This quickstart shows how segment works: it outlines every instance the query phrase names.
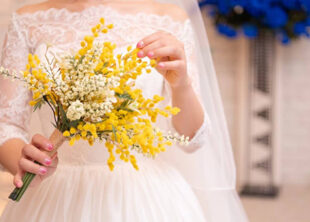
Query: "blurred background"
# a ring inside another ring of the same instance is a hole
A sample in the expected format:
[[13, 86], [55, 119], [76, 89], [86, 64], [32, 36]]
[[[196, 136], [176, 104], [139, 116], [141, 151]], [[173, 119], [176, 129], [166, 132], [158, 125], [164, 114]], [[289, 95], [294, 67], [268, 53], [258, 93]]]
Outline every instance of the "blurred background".
[[[270, 0], [266, 1], [250, 0], [207, 0], [200, 2], [209, 38], [210, 44], [217, 73], [234, 150], [238, 174], [238, 187], [247, 213], [251, 222], [310, 222], [309, 206], [310, 202], [310, 98], [310, 31], [310, 0]], [[0, 0], [0, 41], [1, 45], [12, 11], [25, 4], [40, 2], [33, 0]], [[10, 175], [4, 172], [0, 174], [0, 215], [5, 205], [8, 194], [12, 188]]]

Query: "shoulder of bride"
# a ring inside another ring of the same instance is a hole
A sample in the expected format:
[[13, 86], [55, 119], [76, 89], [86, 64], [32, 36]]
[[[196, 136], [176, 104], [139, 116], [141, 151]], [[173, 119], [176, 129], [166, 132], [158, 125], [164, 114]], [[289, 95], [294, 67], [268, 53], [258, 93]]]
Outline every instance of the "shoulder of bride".
[[16, 12], [19, 14], [33, 13], [37, 11], [49, 9], [50, 8], [49, 3], [45, 2], [41, 2], [43, 3], [33, 4], [26, 5], [18, 9]]
[[159, 13], [160, 13], [164, 15], [168, 15], [174, 19], [174, 20], [181, 21], [185, 21], [188, 17], [187, 13], [183, 9], [178, 6], [177, 5], [168, 3], [164, 4], [160, 4], [156, 3], [159, 5], [157, 5]]

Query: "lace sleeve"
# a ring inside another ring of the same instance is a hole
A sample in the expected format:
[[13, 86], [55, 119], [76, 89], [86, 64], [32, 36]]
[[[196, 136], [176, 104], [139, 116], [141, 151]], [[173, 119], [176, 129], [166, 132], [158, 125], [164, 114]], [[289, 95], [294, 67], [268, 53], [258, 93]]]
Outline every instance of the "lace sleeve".
[[[24, 85], [17, 80], [13, 81], [9, 79], [0, 76], [0, 146], [9, 139], [14, 138], [19, 138], [27, 142], [28, 140], [28, 131], [29, 119], [31, 111], [30, 105], [28, 104], [31, 97], [30, 93]], [[10, 70], [15, 70], [18, 72], [24, 70], [26, 66], [28, 52], [29, 52], [25, 36], [26, 36], [25, 28], [21, 25], [13, 14], [3, 45], [0, 65]]]
[[[196, 56], [194, 36], [193, 29], [189, 20], [188, 19], [184, 26], [183, 33], [179, 36], [177, 36], [179, 40], [181, 40], [184, 44], [187, 62], [188, 75], [189, 75], [192, 81], [192, 85], [199, 99], [202, 103], [201, 95], [200, 91], [199, 72], [196, 60]], [[185, 147], [184, 146], [180, 146], [181, 149], [188, 152], [192, 152], [198, 149], [203, 146], [205, 140], [210, 129], [210, 121], [207, 113], [204, 110], [204, 120], [201, 126], [196, 132], [194, 136], [190, 141], [189, 145]], [[171, 98], [171, 90], [168, 82], [165, 80], [165, 93], [168, 95], [167, 98]], [[173, 132], [177, 132], [172, 123], [171, 117], [168, 121], [169, 129]]]

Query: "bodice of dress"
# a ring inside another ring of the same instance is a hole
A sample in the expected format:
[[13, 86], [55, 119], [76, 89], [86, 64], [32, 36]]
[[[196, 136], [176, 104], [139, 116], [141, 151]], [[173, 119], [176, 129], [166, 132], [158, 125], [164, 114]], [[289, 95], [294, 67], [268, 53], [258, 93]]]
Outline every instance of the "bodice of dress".
[[[162, 30], [171, 33], [184, 43], [188, 64], [188, 72], [193, 81], [194, 88], [199, 94], [199, 82], [198, 73], [193, 55], [193, 31], [189, 19], [182, 21], [176, 21], [172, 18], [168, 16], [162, 16], [151, 14], [140, 13], [136, 14], [121, 14], [117, 11], [109, 7], [102, 6], [88, 8], [80, 12], [71, 12], [65, 9], [50, 9], [46, 11], [40, 11], [30, 14], [13, 14], [12, 19], [6, 39], [2, 54], [2, 61], [1, 65], [10, 69], [23, 70], [27, 62], [27, 56], [28, 52], [37, 54], [43, 62], [44, 60], [45, 49], [47, 44], [51, 45], [49, 57], [52, 53], [57, 53], [78, 48], [84, 36], [91, 33], [91, 28], [98, 23], [100, 18], [103, 16], [108, 24], [113, 23], [115, 27], [107, 33], [99, 37], [98, 41], [109, 41], [117, 44], [116, 51], [122, 52], [126, 50], [127, 46], [131, 45], [135, 46], [139, 40], [157, 31]], [[28, 104], [32, 96], [20, 82], [0, 79], [0, 145], [11, 138], [20, 138], [27, 142], [29, 141], [28, 129], [31, 112], [31, 108]], [[87, 143], [83, 141], [79, 141], [74, 147], [70, 147], [66, 142], [59, 152], [59, 156], [62, 163], [77, 164], [86, 164], [106, 162], [108, 154], [102, 143], [95, 143], [94, 147], [89, 147]], [[141, 88], [146, 97], [151, 97], [156, 94], [164, 96], [166, 99], [160, 106], [164, 106], [172, 102], [168, 84], [162, 76], [154, 69], [151, 74], [140, 76], [137, 80], [136, 87]], [[53, 120], [51, 111], [48, 106], [43, 106], [39, 112], [40, 119], [43, 131], [41, 133], [48, 137], [53, 130], [52, 124]], [[206, 115], [204, 123], [198, 131], [186, 149], [197, 149], [202, 144], [208, 127]], [[174, 131], [173, 127], [171, 123], [171, 119], [158, 119], [157, 126], [164, 130]]]

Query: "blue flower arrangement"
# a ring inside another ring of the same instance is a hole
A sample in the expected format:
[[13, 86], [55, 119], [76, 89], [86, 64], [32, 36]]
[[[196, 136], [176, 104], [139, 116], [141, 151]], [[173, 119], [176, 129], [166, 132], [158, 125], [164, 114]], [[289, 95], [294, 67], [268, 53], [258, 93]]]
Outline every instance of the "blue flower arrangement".
[[203, 7], [207, 5], [211, 5], [211, 14], [214, 18], [218, 32], [228, 37], [233, 38], [237, 37], [240, 29], [245, 35], [250, 38], [254, 38], [258, 36], [260, 31], [264, 30], [268, 30], [274, 33], [284, 44], [288, 44], [293, 40], [303, 36], [310, 38], [310, 0], [200, 0], [200, 6]]

